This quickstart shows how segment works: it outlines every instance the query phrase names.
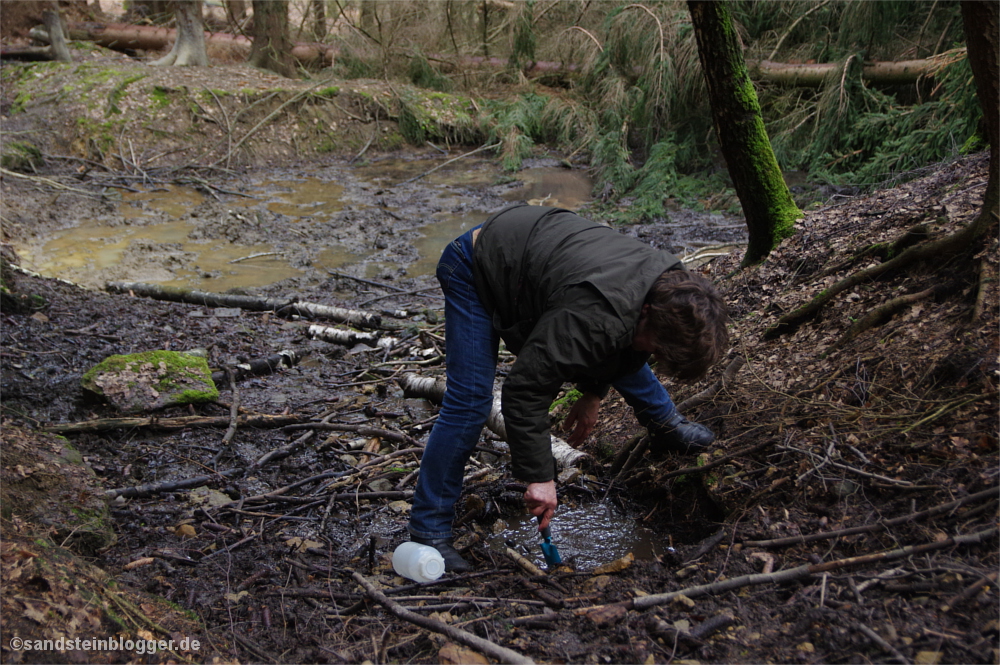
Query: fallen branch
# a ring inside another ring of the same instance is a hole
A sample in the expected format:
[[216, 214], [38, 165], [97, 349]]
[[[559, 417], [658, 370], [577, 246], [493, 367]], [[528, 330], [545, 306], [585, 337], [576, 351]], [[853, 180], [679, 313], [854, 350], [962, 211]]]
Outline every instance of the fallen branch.
[[[262, 358], [256, 359], [247, 363], [240, 363], [231, 367], [233, 380], [238, 381], [248, 376], [260, 376], [273, 374], [282, 369], [288, 369], [295, 366], [301, 359], [308, 355], [308, 351], [283, 350], [275, 354]], [[223, 389], [231, 385], [228, 371], [218, 371], [212, 373], [212, 379], [218, 389]]]
[[857, 628], [870, 639], [874, 643], [893, 656], [899, 662], [905, 665], [909, 665], [910, 661], [902, 654], [867, 625], [860, 623], [856, 623]]
[[939, 608], [941, 612], [949, 612], [958, 604], [971, 598], [981, 591], [987, 585], [995, 585], [999, 574], [995, 571], [987, 575], [981, 577], [975, 582], [955, 596], [951, 598]]
[[105, 490], [104, 495], [112, 499], [120, 496], [126, 498], [144, 497], [167, 492], [200, 487], [223, 478], [228, 478], [241, 474], [243, 470], [231, 469], [209, 475], [204, 475], [182, 480], [153, 483], [125, 488]]
[[423, 445], [411, 437], [400, 432], [358, 424], [350, 424], [318, 422], [289, 425], [283, 431], [290, 432], [304, 430], [335, 431], [356, 433], [363, 436], [372, 437], [378, 437], [405, 444], [412, 447], [422, 449]]
[[230, 424], [221, 442], [219, 450], [213, 458], [212, 462], [213, 468], [229, 448], [238, 428], [240, 395], [234, 376], [234, 370], [231, 368], [226, 368], [225, 372], [228, 382], [232, 388], [232, 398], [230, 408]]
[[214, 162], [211, 166], [217, 166], [224, 162], [228, 165], [234, 153], [250, 138], [269, 122], [276, 117], [287, 107], [310, 95], [312, 91], [322, 86], [329, 86], [333, 79], [323, 79], [308, 88], [297, 93], [281, 104], [252, 128], [234, 145], [230, 145], [227, 151], [226, 155]]
[[386, 608], [396, 617], [437, 633], [442, 634], [459, 643], [474, 649], [502, 663], [533, 664], [533, 660], [516, 652], [479, 637], [471, 633], [429, 617], [425, 617], [408, 610], [390, 599], [383, 593], [377, 589], [361, 573], [355, 572], [351, 575], [365, 590], [369, 597]]
[[212, 307], [234, 307], [251, 311], [276, 311], [292, 305], [294, 301], [283, 299], [262, 298], [253, 296], [217, 293], [163, 285], [138, 282], [108, 282], [105, 286], [106, 291], [112, 293], [127, 294], [159, 300]]
[[105, 287], [108, 292], [115, 293], [129, 294], [160, 300], [213, 307], [234, 307], [251, 311], [273, 311], [280, 314], [293, 314], [333, 320], [354, 325], [377, 327], [381, 324], [381, 317], [377, 314], [306, 302], [230, 294], [222, 294], [190, 289], [137, 282], [108, 282]]
[[[75, 434], [89, 432], [109, 431], [119, 429], [131, 429], [144, 427], [156, 430], [167, 431], [200, 427], [228, 427], [231, 422], [230, 417], [187, 416], [171, 418], [153, 417], [106, 418], [67, 424], [51, 424], [44, 427], [46, 431], [62, 434]], [[276, 428], [301, 423], [307, 417], [291, 415], [243, 415], [238, 418], [238, 425], [243, 427]]]
[[0, 174], [7, 176], [31, 181], [58, 189], [92, 198], [103, 199], [105, 194], [91, 192], [65, 185], [57, 181], [47, 178], [22, 174], [0, 167]]
[[709, 584], [701, 585], [667, 593], [638, 597], [628, 601], [634, 609], [643, 609], [668, 603], [682, 595], [689, 598], [718, 593], [748, 586], [763, 584], [778, 584], [807, 578], [817, 573], [897, 559], [955, 546], [977, 544], [997, 535], [1000, 530], [995, 527], [964, 536], [958, 536], [941, 541], [909, 546], [889, 551], [837, 560], [818, 564], [809, 564], [768, 574], [754, 574], [732, 578]]
[[375, 347], [390, 350], [397, 345], [398, 340], [390, 337], [383, 337], [377, 332], [362, 332], [354, 330], [317, 325], [310, 325], [307, 332], [311, 338], [330, 343], [351, 346], [361, 343], [371, 347]]
[[536, 577], [545, 576], [545, 572], [529, 560], [511, 548], [507, 547], [505, 551], [506, 555], [526, 572], [530, 575]]

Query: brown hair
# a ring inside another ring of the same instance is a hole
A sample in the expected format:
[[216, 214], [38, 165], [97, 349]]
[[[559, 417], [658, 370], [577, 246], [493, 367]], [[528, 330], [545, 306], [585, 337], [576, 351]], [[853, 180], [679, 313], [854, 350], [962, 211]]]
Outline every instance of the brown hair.
[[648, 325], [655, 331], [658, 349], [652, 353], [663, 372], [678, 379], [687, 381], [699, 379], [721, 358], [728, 348], [727, 309], [721, 294], [710, 281], [699, 275], [682, 270], [667, 270], [655, 281], [646, 298]]

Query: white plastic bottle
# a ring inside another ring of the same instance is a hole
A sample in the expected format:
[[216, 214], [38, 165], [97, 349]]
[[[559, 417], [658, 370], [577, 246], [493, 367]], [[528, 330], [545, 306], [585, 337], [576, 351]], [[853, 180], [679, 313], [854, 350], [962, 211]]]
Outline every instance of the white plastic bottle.
[[397, 574], [409, 579], [419, 582], [428, 582], [436, 580], [444, 573], [445, 567], [444, 559], [435, 548], [414, 542], [408, 541], [399, 545], [394, 552], [392, 558], [392, 565]]

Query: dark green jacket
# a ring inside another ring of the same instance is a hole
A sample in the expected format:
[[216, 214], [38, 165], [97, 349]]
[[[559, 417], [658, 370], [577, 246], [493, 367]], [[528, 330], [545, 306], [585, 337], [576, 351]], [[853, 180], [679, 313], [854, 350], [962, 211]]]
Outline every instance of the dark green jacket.
[[679, 258], [562, 209], [520, 205], [503, 210], [486, 220], [475, 244], [473, 263], [476, 290], [506, 345], [517, 358], [503, 385], [502, 407], [515, 477], [527, 482], [544, 482], [554, 478], [554, 463], [551, 452], [548, 409], [564, 382], [576, 383], [579, 389], [604, 395], [612, 381], [639, 370], [649, 355], [631, 349], [642, 306], [652, 284], [663, 271], [681, 267]]

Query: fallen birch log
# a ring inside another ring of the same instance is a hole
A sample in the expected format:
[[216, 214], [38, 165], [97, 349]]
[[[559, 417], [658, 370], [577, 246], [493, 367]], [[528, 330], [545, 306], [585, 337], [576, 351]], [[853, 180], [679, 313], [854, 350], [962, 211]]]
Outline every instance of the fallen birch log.
[[135, 295], [160, 300], [213, 307], [233, 307], [253, 311], [273, 311], [283, 315], [290, 314], [331, 320], [366, 327], [378, 327], [382, 322], [379, 314], [324, 305], [297, 301], [230, 294], [215, 293], [184, 288], [137, 282], [108, 282], [105, 287], [108, 292]]
[[429, 617], [425, 617], [409, 610], [388, 598], [385, 594], [374, 587], [371, 582], [358, 572], [353, 572], [352, 576], [365, 590], [368, 595], [398, 618], [426, 629], [446, 636], [455, 641], [478, 651], [502, 663], [511, 663], [521, 665], [534, 665], [533, 660], [516, 652], [479, 637], [460, 628], [450, 625]]
[[[283, 350], [275, 354], [262, 358], [256, 359], [247, 363], [240, 363], [232, 367], [233, 381], [238, 381], [248, 376], [261, 376], [273, 374], [282, 369], [288, 369], [296, 365], [301, 359], [307, 355], [306, 351]], [[221, 370], [212, 373], [212, 379], [217, 388], [222, 389], [230, 385], [229, 372]]]
[[311, 338], [330, 343], [348, 346], [353, 346], [359, 343], [372, 347], [390, 351], [398, 345], [399, 340], [393, 337], [385, 337], [377, 332], [362, 332], [350, 329], [332, 327], [317, 325], [311, 325], [308, 329], [308, 333]]
[[[419, 397], [440, 404], [443, 399], [446, 387], [446, 380], [441, 377], [426, 377], [411, 373], [405, 373], [397, 380], [406, 397]], [[567, 442], [556, 436], [550, 435], [552, 451], [554, 457], [559, 468], [569, 468], [592, 463], [592, 457], [586, 453], [570, 446]], [[506, 430], [501, 408], [501, 399], [499, 391], [494, 393], [492, 410], [487, 419], [486, 426], [500, 438], [506, 441]]]

